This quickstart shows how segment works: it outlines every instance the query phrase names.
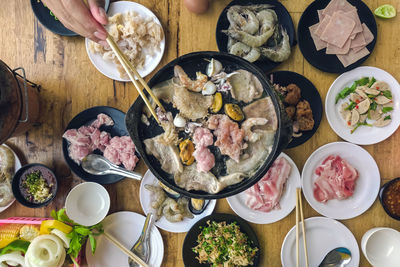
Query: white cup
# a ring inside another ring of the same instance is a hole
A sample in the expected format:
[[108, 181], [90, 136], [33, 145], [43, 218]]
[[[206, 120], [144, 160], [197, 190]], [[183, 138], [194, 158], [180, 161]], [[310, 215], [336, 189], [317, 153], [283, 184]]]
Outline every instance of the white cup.
[[375, 267], [381, 267], [400, 266], [400, 233], [392, 228], [380, 227], [369, 229], [363, 236], [361, 242], [361, 247], [363, 252], [369, 263]]

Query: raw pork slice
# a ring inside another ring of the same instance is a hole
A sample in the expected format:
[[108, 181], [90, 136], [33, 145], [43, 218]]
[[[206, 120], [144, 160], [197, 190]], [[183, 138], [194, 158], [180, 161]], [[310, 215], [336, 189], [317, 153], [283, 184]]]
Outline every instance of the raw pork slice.
[[313, 191], [315, 199], [320, 202], [325, 202], [331, 199], [344, 199], [349, 197], [353, 195], [356, 183], [359, 176], [358, 171], [346, 161], [339, 156], [335, 155], [330, 155], [323, 161], [321, 165], [316, 168], [315, 172], [318, 176], [314, 183], [314, 187]]
[[245, 191], [247, 197], [246, 201], [246, 205], [253, 210], [257, 210], [265, 212], [269, 212], [274, 209], [280, 209], [279, 202], [283, 192], [284, 186], [289, 176], [291, 170], [291, 166], [285, 158], [281, 157], [274, 162], [268, 171], [262, 179], [256, 184], [252, 187]]
[[124, 136], [120, 137], [116, 136], [109, 141], [109, 145], [105, 148], [104, 153], [104, 157], [108, 159], [115, 164], [119, 165], [123, 164], [126, 169], [130, 170], [134, 169], [139, 159], [135, 156], [135, 146], [129, 136]]
[[319, 37], [321, 37], [322, 34], [330, 22], [331, 20], [331, 16], [327, 15], [325, 16], [324, 16], [323, 20], [319, 22], [318, 26], [315, 31], [314, 33]]
[[313, 40], [316, 47], [317, 52], [318, 51], [322, 49], [327, 47], [327, 43], [326, 42], [321, 40], [319, 36], [315, 35], [317, 34], [315, 33], [320, 23], [318, 23], [309, 27], [310, 34]]
[[101, 114], [98, 114], [97, 118], [91, 125], [92, 127], [99, 128], [103, 125], [110, 126], [114, 125], [114, 120], [113, 122], [112, 118], [107, 115], [103, 113], [99, 113]]
[[348, 54], [344, 55], [337, 55], [338, 59], [340, 60], [344, 67], [346, 67], [356, 62], [362, 58], [366, 56], [370, 53], [368, 49], [365, 46], [364, 48], [357, 52], [353, 52], [355, 51], [351, 49]]
[[340, 48], [328, 43], [327, 45], [326, 54], [337, 54], [335, 55], [341, 54], [345, 54], [349, 53], [350, 48], [352, 41], [351, 39], [348, 39], [345, 44], [342, 48]]
[[212, 145], [214, 141], [213, 140], [213, 136], [209, 129], [200, 127], [195, 129], [193, 137], [193, 142], [195, 145], [195, 150], [193, 155], [196, 160], [197, 164], [197, 170], [200, 172], [207, 172], [213, 168], [215, 164], [215, 157], [207, 147]]
[[327, 6], [323, 11], [322, 14], [325, 15], [331, 15], [340, 10], [340, 11], [347, 12], [352, 10], [356, 8], [353, 6], [345, 0], [331, 0]]
[[[351, 35], [356, 23], [355, 24], [354, 20], [348, 17], [342, 12], [337, 12], [333, 14], [333, 15], [329, 23], [326, 27], [321, 35], [321, 39], [340, 48], [342, 48]], [[327, 18], [325, 16], [324, 20]]]

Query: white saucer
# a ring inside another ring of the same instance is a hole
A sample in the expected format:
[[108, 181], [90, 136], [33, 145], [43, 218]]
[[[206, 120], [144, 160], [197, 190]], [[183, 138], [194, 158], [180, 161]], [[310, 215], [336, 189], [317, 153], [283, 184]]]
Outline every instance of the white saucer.
[[[14, 169], [14, 174], [20, 169], [22, 165], [21, 164], [20, 160], [17, 155], [8, 145], [4, 144], [3, 145], [8, 148], [13, 152], [15, 160]], [[13, 197], [13, 200], [7, 205], [3, 207], [0, 207], [0, 213], [7, 209], [9, 207], [14, 203], [15, 199], [15, 197]]]
[[[174, 223], [170, 222], [163, 216], [157, 221], [155, 223], [156, 226], [164, 230], [175, 233], [181, 233], [186, 232], [198, 221], [204, 217], [210, 215], [213, 211], [216, 204], [216, 199], [210, 201], [204, 212], [198, 215], [192, 215], [195, 217], [192, 219], [185, 217], [183, 221]], [[148, 170], [143, 177], [140, 187], [140, 202], [143, 210], [146, 215], [150, 210], [150, 204], [151, 196], [150, 192], [146, 189], [144, 187], [145, 184], [157, 185], [158, 181], [156, 177], [152, 174], [150, 170]]]
[[295, 193], [297, 187], [300, 187], [300, 174], [298, 169], [296, 165], [291, 158], [284, 153], [281, 153], [279, 157], [284, 157], [289, 163], [291, 167], [291, 171], [286, 184], [280, 202], [280, 209], [273, 210], [269, 212], [264, 212], [250, 209], [245, 203], [247, 198], [245, 191], [236, 195], [226, 198], [230, 206], [235, 213], [242, 218], [250, 222], [260, 224], [267, 224], [275, 222], [280, 220], [286, 217], [292, 211], [295, 206], [296, 202], [296, 197]]
[[[126, 82], [130, 81], [130, 79], [125, 79], [121, 78], [119, 73], [114, 63], [110, 61], [104, 60], [100, 54], [92, 54], [89, 50], [89, 40], [87, 37], [85, 40], [86, 50], [89, 58], [93, 65], [104, 75], [111, 79]], [[143, 17], [153, 17], [155, 22], [162, 26], [160, 22], [154, 13], [144, 6], [140, 4], [134, 2], [124, 1], [118, 1], [116, 2], [112, 2], [107, 13], [108, 16], [112, 16], [117, 13], [125, 13], [129, 11], [135, 11]], [[143, 77], [147, 76], [149, 74], [157, 67], [161, 60], [163, 56], [165, 49], [165, 34], [163, 39], [160, 43], [160, 51], [156, 51], [153, 57], [146, 56], [146, 63], [142, 69], [137, 69], [138, 73]]]

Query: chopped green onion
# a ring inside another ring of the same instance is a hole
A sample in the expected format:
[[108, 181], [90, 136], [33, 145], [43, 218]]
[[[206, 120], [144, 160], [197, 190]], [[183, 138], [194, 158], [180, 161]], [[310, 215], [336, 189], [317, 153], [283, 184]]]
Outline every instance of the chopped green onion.
[[393, 107], [383, 107], [382, 110], [383, 113], [385, 113], [389, 112], [393, 110]]
[[391, 118], [391, 116], [389, 115], [385, 117], [384, 116], [384, 120], [390, 120]]
[[392, 99], [392, 95], [390, 90], [385, 90], [387, 91], [383, 91], [382, 93], [386, 98], [391, 99]]
[[367, 86], [370, 87], [376, 82], [376, 79], [373, 77], [372, 77], [369, 82]]

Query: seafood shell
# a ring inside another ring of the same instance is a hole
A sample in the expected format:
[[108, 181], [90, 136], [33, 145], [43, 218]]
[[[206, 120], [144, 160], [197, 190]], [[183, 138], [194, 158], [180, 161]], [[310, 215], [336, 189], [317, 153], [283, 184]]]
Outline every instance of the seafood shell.
[[191, 198], [189, 204], [189, 208], [190, 212], [191, 212], [196, 215], [201, 214], [207, 207], [210, 202], [210, 200], [201, 199], [197, 199]]

